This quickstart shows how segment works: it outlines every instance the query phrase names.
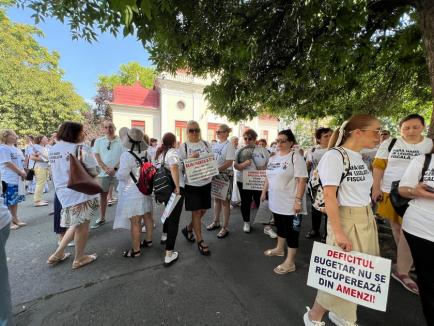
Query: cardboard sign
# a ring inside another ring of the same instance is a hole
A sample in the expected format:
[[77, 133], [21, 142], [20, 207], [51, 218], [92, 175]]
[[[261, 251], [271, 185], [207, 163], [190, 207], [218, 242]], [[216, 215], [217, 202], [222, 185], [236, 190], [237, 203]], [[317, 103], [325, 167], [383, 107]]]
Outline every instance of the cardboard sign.
[[229, 187], [232, 187], [232, 179], [227, 180], [219, 174], [219, 175], [214, 177], [211, 184], [211, 196], [215, 198], [223, 200], [227, 200], [228, 193], [229, 191]]
[[192, 183], [213, 177], [214, 176], [219, 174], [217, 163], [212, 154], [208, 156], [199, 158], [192, 158], [184, 160], [185, 173], [189, 182]]
[[354, 251], [348, 252], [344, 252], [339, 248], [314, 241], [310, 263], [307, 285], [313, 287], [341, 298], [370, 308], [382, 311], [386, 311], [391, 268], [391, 260]]
[[266, 170], [244, 170], [243, 173], [243, 189], [250, 190], [258, 190], [262, 191], [265, 182], [266, 174]]
[[172, 193], [170, 198], [161, 217], [161, 221], [164, 225], [165, 220], [169, 217], [173, 210], [176, 206], [181, 197], [180, 195], [176, 195], [175, 193]]

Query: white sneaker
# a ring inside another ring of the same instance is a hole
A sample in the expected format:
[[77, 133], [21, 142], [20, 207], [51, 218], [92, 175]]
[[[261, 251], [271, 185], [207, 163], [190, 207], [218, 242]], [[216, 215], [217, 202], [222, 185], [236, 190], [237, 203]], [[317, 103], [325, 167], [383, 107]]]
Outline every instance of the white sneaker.
[[265, 226], [264, 229], [264, 234], [268, 235], [270, 238], [274, 239], [278, 238], [277, 237], [276, 231], [275, 233], [274, 230], [269, 226]]
[[146, 227], [147, 226], [143, 225], [141, 231], [142, 233], [146, 233]]
[[167, 267], [176, 262], [179, 256], [179, 253], [177, 251], [173, 251], [170, 255], [166, 255], [164, 259], [164, 266]]
[[307, 326], [325, 326], [325, 322], [319, 321], [313, 321], [309, 319], [309, 314], [310, 308], [308, 307], [306, 307], [307, 311], [304, 315], [303, 317], [304, 325]]
[[72, 242], [68, 243], [67, 247], [74, 247], [75, 245], [74, 241], [70, 241]]
[[336, 314], [332, 312], [329, 312], [328, 315], [329, 318], [332, 323], [338, 326], [357, 326], [357, 324], [352, 322], [347, 321], [340, 317]]
[[243, 229], [244, 232], [246, 233], [250, 233], [251, 228], [250, 226], [250, 222], [244, 222]]

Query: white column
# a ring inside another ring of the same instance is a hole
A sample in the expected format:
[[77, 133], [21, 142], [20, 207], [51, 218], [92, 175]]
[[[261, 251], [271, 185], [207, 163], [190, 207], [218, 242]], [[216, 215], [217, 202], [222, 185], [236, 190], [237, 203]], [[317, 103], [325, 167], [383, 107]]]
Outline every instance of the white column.
[[161, 126], [160, 133], [160, 140], [164, 133], [171, 131], [170, 129], [169, 131], [168, 120], [168, 110], [166, 96], [166, 91], [162, 88], [160, 88], [160, 117], [161, 121], [160, 126]]

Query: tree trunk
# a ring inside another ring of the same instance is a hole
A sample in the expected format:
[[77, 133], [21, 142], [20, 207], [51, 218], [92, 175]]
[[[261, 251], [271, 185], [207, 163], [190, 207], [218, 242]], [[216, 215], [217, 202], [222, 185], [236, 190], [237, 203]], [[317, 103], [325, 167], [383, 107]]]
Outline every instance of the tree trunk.
[[430, 122], [428, 135], [430, 138], [434, 138], [434, 9], [433, 0], [419, 0], [416, 5], [417, 11], [419, 15], [420, 21], [420, 26], [422, 34], [423, 41], [425, 45], [427, 61], [429, 71], [431, 87], [432, 91], [433, 106], [433, 110], [431, 116], [431, 122]]

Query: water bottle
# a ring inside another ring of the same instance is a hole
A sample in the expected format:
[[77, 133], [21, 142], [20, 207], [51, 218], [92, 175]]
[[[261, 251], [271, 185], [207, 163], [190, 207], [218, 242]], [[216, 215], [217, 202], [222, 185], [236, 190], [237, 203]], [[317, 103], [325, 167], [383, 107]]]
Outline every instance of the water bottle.
[[300, 214], [296, 214], [294, 218], [293, 219], [293, 230], [299, 232], [300, 232], [301, 228], [302, 219], [302, 215]]

